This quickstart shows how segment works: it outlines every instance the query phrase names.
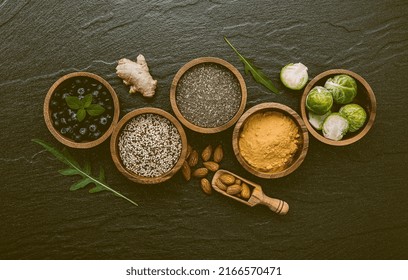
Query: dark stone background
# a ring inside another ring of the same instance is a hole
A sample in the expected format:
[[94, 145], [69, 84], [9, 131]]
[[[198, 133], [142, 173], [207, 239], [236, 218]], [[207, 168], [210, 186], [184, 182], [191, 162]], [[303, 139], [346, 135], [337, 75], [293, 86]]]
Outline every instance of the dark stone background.
[[[197, 1], [132, 1], [128, 0], [82, 1], [26, 1], [0, 1], [0, 90], [1, 96], [0, 189], [0, 258], [5, 259], [408, 259], [407, 116], [408, 28], [408, 1]], [[134, 109], [147, 106], [160, 107], [170, 112], [169, 91], [171, 80], [180, 67], [191, 59], [203, 56], [220, 57], [230, 62], [243, 72], [243, 65], [223, 40], [224, 34], [245, 55], [255, 60], [285, 93], [279, 96], [273, 95], [245, 74], [249, 95], [247, 109], [261, 102], [279, 102], [287, 105], [299, 112], [300, 93], [285, 90], [279, 81], [278, 75], [281, 67], [290, 62], [301, 62], [308, 66], [310, 78], [327, 69], [344, 68], [357, 72], [369, 82], [377, 96], [378, 112], [374, 127], [361, 141], [346, 147], [327, 146], [311, 137], [308, 155], [299, 169], [285, 178], [270, 180], [258, 179], [245, 172], [234, 157], [230, 143], [232, 129], [218, 135], [204, 136], [187, 131], [190, 143], [200, 149], [209, 143], [222, 143], [227, 151], [223, 167], [261, 184], [268, 195], [284, 199], [291, 207], [288, 216], [277, 216], [263, 206], [250, 208], [217, 194], [205, 197], [196, 181], [185, 183], [179, 173], [167, 183], [153, 186], [136, 185], [119, 174], [110, 158], [108, 142], [88, 151], [70, 150], [77, 159], [91, 158], [94, 166], [102, 165], [106, 168], [108, 183], [140, 204], [138, 208], [109, 193], [91, 195], [85, 190], [74, 192], [67, 190], [76, 179], [57, 174], [63, 165], [30, 140], [40, 138], [62, 148], [47, 130], [42, 115], [43, 100], [48, 89], [60, 76], [75, 71], [89, 71], [100, 75], [109, 81], [118, 93], [122, 115]], [[134, 59], [140, 53], [145, 54], [153, 76], [158, 80], [157, 96], [150, 102], [140, 96], [131, 96], [115, 73], [116, 61], [123, 57]]]

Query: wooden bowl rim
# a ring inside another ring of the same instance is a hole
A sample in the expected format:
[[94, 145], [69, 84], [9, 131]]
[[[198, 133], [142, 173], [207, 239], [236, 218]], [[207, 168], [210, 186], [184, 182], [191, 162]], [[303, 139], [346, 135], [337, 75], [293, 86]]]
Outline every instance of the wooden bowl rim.
[[[247, 90], [245, 81], [240, 72], [233, 65], [226, 61], [222, 59], [214, 57], [201, 57], [192, 60], [188, 62], [183, 66], [178, 71], [173, 79], [170, 90], [170, 102], [174, 113], [183, 125], [192, 130], [201, 133], [208, 134], [217, 133], [225, 130], [235, 124], [244, 111], [246, 105], [247, 97]], [[241, 101], [240, 106], [234, 116], [226, 123], [218, 127], [201, 127], [196, 125], [192, 123], [183, 116], [178, 107], [176, 102], [177, 86], [179, 81], [184, 74], [191, 68], [195, 66], [204, 63], [211, 63], [218, 64], [225, 67], [234, 74], [238, 81], [240, 85], [241, 91]]]
[[[254, 175], [263, 178], [270, 179], [283, 177], [288, 175], [296, 170], [301, 164], [304, 160], [306, 156], [308, 150], [309, 142], [308, 131], [302, 119], [296, 111], [289, 107], [283, 104], [279, 103], [271, 102], [263, 103], [256, 105], [245, 112], [241, 117], [237, 123], [234, 129], [232, 139], [233, 150], [236, 157], [240, 164], [248, 171]], [[272, 110], [281, 112], [288, 116], [290, 116], [298, 126], [299, 132], [302, 136], [302, 145], [300, 146], [301, 150], [295, 161], [288, 167], [284, 170], [275, 173], [271, 173], [263, 172], [254, 168], [247, 163], [240, 153], [239, 148], [238, 142], [241, 129], [248, 118], [254, 114], [266, 110]]]
[[[120, 106], [119, 101], [117, 95], [115, 91], [109, 83], [104, 79], [98, 75], [93, 73], [87, 72], [72, 72], [61, 77], [51, 86], [46, 95], [44, 103], [43, 112], [45, 122], [48, 129], [55, 138], [61, 143], [69, 147], [74, 148], [85, 149], [94, 147], [100, 144], [106, 140], [111, 134], [119, 119], [120, 110]], [[49, 107], [50, 100], [56, 89], [60, 84], [67, 80], [76, 77], [86, 77], [94, 79], [103, 84], [106, 88], [110, 94], [112, 98], [114, 109], [114, 113], [112, 121], [109, 127], [103, 135], [97, 139], [92, 141], [86, 142], [82, 142], [78, 143], [60, 134], [55, 128], [52, 123], [51, 116], [51, 111]]]
[[[153, 107], [146, 107], [142, 108], [136, 109], [128, 113], [119, 121], [112, 134], [110, 144], [110, 148], [111, 156], [117, 169], [126, 177], [130, 180], [137, 183], [142, 184], [156, 184], [161, 183], [171, 178], [181, 167], [185, 159], [187, 152], [187, 137], [183, 128], [179, 121], [173, 116], [169, 113], [161, 109]], [[167, 172], [159, 176], [155, 177], [146, 177], [138, 175], [132, 172], [127, 170], [122, 164], [119, 154], [118, 144], [119, 136], [123, 128], [127, 123], [130, 120], [137, 116], [141, 115], [144, 114], [156, 114], [161, 116], [169, 120], [177, 129], [180, 135], [182, 144], [182, 148], [180, 156], [178, 160], [174, 166]]]
[[[345, 146], [354, 143], [362, 138], [366, 135], [373, 125], [376, 115], [376, 99], [373, 91], [371, 87], [368, 83], [363, 77], [356, 73], [352, 71], [344, 69], [330, 69], [319, 74], [310, 81], [305, 88], [302, 95], [300, 103], [301, 114], [305, 124], [310, 133], [318, 140], [326, 144], [334, 146]], [[357, 134], [349, 138], [337, 141], [326, 138], [311, 126], [308, 119], [307, 112], [305, 104], [307, 95], [310, 91], [319, 81], [332, 75], [336, 75], [337, 74], [345, 74], [349, 75], [354, 78], [365, 88], [367, 92], [370, 105], [370, 112], [369, 117], [366, 124], [362, 130]]]

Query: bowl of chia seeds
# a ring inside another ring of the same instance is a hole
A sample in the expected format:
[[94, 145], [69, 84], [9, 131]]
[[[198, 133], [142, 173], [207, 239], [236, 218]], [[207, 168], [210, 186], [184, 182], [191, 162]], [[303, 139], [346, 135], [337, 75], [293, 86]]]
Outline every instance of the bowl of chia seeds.
[[56, 81], [49, 89], [44, 102], [44, 117], [47, 127], [53, 136], [60, 142], [69, 147], [82, 149], [94, 147], [106, 140], [111, 134], [119, 118], [119, 101], [115, 91], [108, 82], [101, 77], [95, 74], [87, 72], [74, 72], [63, 76]]
[[163, 182], [171, 178], [181, 167], [185, 159], [187, 152], [187, 138], [183, 128], [177, 119], [170, 114], [158, 108], [147, 107], [135, 110], [125, 115], [118, 123], [112, 134], [110, 145], [111, 155], [116, 166], [121, 173], [130, 180], [140, 184], [155, 184]]
[[242, 114], [245, 108], [247, 96], [246, 84], [242, 76], [234, 66], [227, 62], [221, 59], [212, 57], [201, 57], [193, 60], [184, 65], [176, 74], [171, 85], [170, 94], [170, 99], [172, 108], [176, 116], [180, 121], [184, 125], [191, 130], [202, 133], [216, 133], [227, 129], [233, 125], [239, 118]]

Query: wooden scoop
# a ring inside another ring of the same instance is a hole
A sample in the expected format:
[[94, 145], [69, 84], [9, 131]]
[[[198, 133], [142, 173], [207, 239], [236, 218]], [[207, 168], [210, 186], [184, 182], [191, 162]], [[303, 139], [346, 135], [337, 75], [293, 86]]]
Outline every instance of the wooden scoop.
[[[252, 207], [258, 204], [264, 205], [270, 208], [274, 212], [280, 215], [286, 215], [289, 209], [289, 205], [285, 201], [274, 198], [269, 197], [266, 195], [264, 193], [261, 186], [252, 182], [233, 173], [225, 170], [219, 169], [214, 175], [212, 181], [212, 185], [213, 189], [222, 194], [238, 201]], [[252, 192], [250, 198], [247, 200], [229, 194], [225, 191], [219, 188], [215, 183], [220, 176], [226, 173], [232, 175], [236, 178], [248, 184]]]

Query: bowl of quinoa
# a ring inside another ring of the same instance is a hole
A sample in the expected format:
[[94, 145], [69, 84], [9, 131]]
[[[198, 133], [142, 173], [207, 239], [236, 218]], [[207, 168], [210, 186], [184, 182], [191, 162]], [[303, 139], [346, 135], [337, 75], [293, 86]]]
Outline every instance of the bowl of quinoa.
[[163, 182], [171, 178], [181, 167], [187, 152], [187, 140], [186, 135], [182, 126], [172, 115], [158, 108], [147, 107], [135, 110], [125, 115], [119, 122], [112, 134], [110, 146], [112, 158], [116, 166], [121, 173], [130, 180], [142, 184], [155, 184]]
[[245, 108], [247, 96], [247, 91], [245, 82], [242, 76], [236, 68], [225, 60], [213, 57], [203, 57], [194, 59], [187, 63], [178, 71], [173, 80], [170, 90], [170, 99], [172, 108], [176, 116], [184, 126], [194, 131], [207, 134], [220, 132], [229, 128], [237, 121], [242, 114]]

